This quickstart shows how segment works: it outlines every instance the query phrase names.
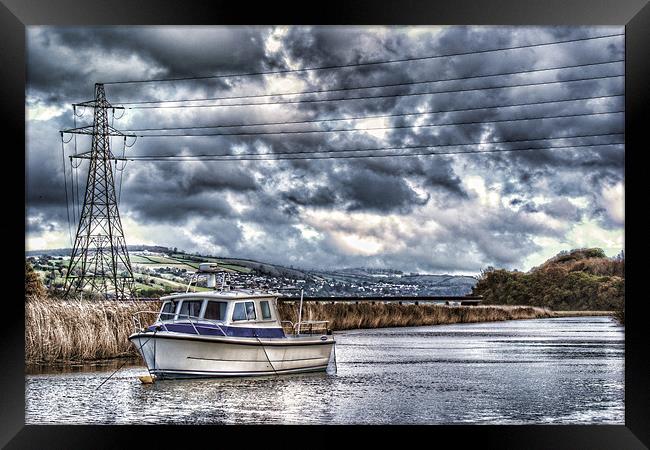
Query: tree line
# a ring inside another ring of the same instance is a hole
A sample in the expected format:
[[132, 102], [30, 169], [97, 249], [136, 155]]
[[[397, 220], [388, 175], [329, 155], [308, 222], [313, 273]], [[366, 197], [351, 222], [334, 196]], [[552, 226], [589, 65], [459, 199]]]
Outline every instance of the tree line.
[[608, 258], [601, 248], [588, 248], [561, 252], [541, 265], [525, 273], [490, 267], [482, 271], [473, 290], [473, 295], [482, 295], [484, 299], [483, 304], [525, 305], [546, 307], [556, 310], [611, 310], [618, 311], [622, 321], [625, 285], [624, 265], [625, 261], [623, 252], [613, 258]]

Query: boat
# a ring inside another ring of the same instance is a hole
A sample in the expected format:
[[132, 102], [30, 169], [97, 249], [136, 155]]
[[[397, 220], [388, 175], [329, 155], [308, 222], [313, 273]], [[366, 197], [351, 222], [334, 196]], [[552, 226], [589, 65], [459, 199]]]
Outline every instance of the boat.
[[[132, 315], [136, 331], [128, 337], [144, 360], [150, 375], [158, 379], [260, 376], [322, 371], [327, 369], [335, 342], [327, 321], [302, 321], [302, 289], [297, 323], [280, 320], [277, 307], [278, 299], [285, 296], [279, 292], [250, 289], [232, 289], [225, 283], [227, 273], [223, 272], [221, 287], [217, 285], [215, 275], [220, 269], [213, 263], [199, 264], [199, 269], [193, 276], [185, 293], [176, 293], [161, 298], [162, 305], [159, 311], [140, 311]], [[207, 276], [207, 286], [214, 289], [209, 291], [195, 291], [201, 275]], [[145, 316], [155, 314], [156, 320], [149, 325], [143, 325]], [[194, 291], [189, 291], [194, 282]]]

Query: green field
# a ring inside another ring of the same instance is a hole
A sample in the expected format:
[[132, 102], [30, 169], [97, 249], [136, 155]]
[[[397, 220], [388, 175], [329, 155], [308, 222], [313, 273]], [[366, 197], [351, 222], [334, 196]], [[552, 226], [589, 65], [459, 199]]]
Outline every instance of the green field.
[[[200, 263], [209, 262], [216, 263], [227, 272], [247, 274], [253, 272], [252, 268], [245, 266], [246, 262], [227, 260], [212, 257], [175, 253], [163, 256], [157, 255], [147, 255], [130, 253], [130, 259], [135, 280], [135, 288], [137, 293], [142, 296], [156, 296], [160, 293], [183, 292], [187, 289], [187, 282], [171, 280], [158, 275], [143, 273], [152, 270], [164, 268], [186, 270], [188, 275], [196, 271]], [[65, 277], [61, 277], [56, 269], [60, 266], [67, 267], [69, 263], [69, 256], [61, 260], [53, 261], [45, 267], [54, 269], [55, 278], [52, 284], [62, 286], [65, 282]], [[51, 275], [50, 270], [36, 270], [42, 280]], [[212, 289], [205, 287], [192, 287], [197, 291], [208, 291]], [[49, 286], [51, 280], [46, 282]]]
[[195, 257], [179, 254], [174, 254], [169, 256], [130, 255], [131, 262], [134, 266], [139, 265], [145, 266], [148, 268], [170, 267], [186, 269], [190, 272], [196, 270], [201, 262], [211, 262], [218, 263], [220, 267], [230, 271], [244, 273], [249, 273], [253, 270], [247, 267], [235, 264], [225, 262], [219, 259], [210, 257]]

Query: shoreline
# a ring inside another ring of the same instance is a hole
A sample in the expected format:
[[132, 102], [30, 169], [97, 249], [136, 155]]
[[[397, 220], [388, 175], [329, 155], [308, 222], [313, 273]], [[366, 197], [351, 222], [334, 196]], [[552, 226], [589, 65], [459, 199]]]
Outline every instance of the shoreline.
[[[46, 299], [27, 300], [25, 307], [25, 366], [43, 366], [73, 369], [81, 365], [99, 365], [140, 357], [127, 338], [134, 330], [131, 315], [138, 311], [157, 311], [161, 307], [159, 302], [66, 301]], [[416, 305], [353, 303], [318, 304], [306, 302], [303, 307], [303, 320], [328, 320], [332, 331], [363, 329], [418, 326], [566, 317], [603, 316], [614, 316], [612, 311], [554, 311], [541, 307], [501, 305], [453, 306], [424, 304]], [[279, 303], [280, 320], [296, 320], [298, 309], [298, 304]]]
[[616, 313], [615, 311], [553, 311], [556, 317], [587, 317], [606, 316], [610, 316], [614, 317]]

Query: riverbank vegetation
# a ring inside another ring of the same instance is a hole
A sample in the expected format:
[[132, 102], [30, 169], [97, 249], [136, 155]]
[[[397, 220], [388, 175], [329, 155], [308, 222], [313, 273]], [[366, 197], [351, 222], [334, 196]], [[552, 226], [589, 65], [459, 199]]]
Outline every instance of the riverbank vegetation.
[[[55, 291], [46, 290], [29, 265], [26, 265], [25, 344], [25, 362], [46, 364], [103, 360], [122, 357], [134, 357], [138, 354], [127, 338], [134, 330], [132, 315], [139, 311], [159, 311], [161, 304], [157, 301], [107, 301], [100, 298], [77, 300], [65, 300]], [[557, 313], [548, 308], [556, 302], [536, 304], [531, 291], [527, 291], [529, 298], [511, 290], [518, 286], [510, 281], [511, 272], [494, 270], [485, 273], [478, 285], [488, 304], [477, 306], [452, 306], [425, 304], [401, 304], [364, 301], [358, 302], [319, 303], [305, 302], [303, 310], [303, 320], [327, 320], [332, 330], [433, 325], [557, 317], [576, 314], [569, 311]], [[602, 275], [612, 267], [593, 261], [582, 261], [583, 267], [594, 268], [599, 266], [600, 275], [587, 272], [590, 276], [610, 278], [598, 282], [612, 290], [615, 299], [622, 298], [622, 285], [618, 287], [617, 275]], [[280, 320], [297, 321], [299, 302], [290, 302], [279, 302]], [[612, 308], [605, 298], [596, 297], [597, 301], [592, 304], [606, 306], [589, 310], [588, 314], [601, 315]], [[565, 304], [572, 309], [585, 309], [581, 302]], [[580, 259], [572, 258], [566, 266], [576, 268]], [[519, 304], [492, 304], [505, 299], [509, 301], [519, 301]], [[142, 319], [152, 322], [155, 318], [155, 312]], [[513, 280], [522, 280], [525, 274], [515, 273]], [[506, 297], [498, 292], [504, 286]], [[555, 299], [547, 293], [542, 299]], [[526, 289], [531, 289], [536, 285], [532, 282]], [[550, 273], [557, 273], [558, 269], [551, 269]], [[535, 279], [538, 284], [545, 279]], [[589, 294], [588, 290], [579, 291]], [[578, 313], [587, 314], [586, 310]]]
[[[26, 301], [25, 310], [25, 360], [30, 363], [46, 363], [58, 361], [87, 361], [138, 355], [127, 337], [134, 332], [132, 316], [135, 312], [145, 310], [158, 310], [161, 305], [157, 302], [128, 302], [76, 300], [65, 300], [49, 298], [31, 298]], [[149, 319], [154, 320], [153, 313]]]
[[[369, 302], [351, 303], [343, 302], [331, 304], [306, 302], [303, 307], [302, 320], [328, 320], [330, 329], [338, 330], [433, 325], [498, 321], [508, 320], [542, 318], [554, 317], [553, 312], [547, 309], [523, 306], [455, 306], [416, 304], [401, 305], [392, 303], [374, 303]], [[278, 309], [283, 320], [297, 321], [299, 302], [281, 302]]]
[[[139, 311], [159, 311], [160, 302], [142, 301], [125, 302], [111, 301], [68, 300], [33, 297], [27, 300], [25, 310], [26, 315], [25, 354], [27, 363], [47, 363], [71, 361], [87, 361], [138, 356], [128, 337], [134, 330], [132, 315]], [[330, 329], [337, 330], [463, 323], [554, 317], [553, 312], [548, 309], [524, 306], [483, 306], [405, 305], [363, 302], [353, 303], [318, 304], [306, 302], [303, 309], [303, 320], [328, 320]], [[281, 319], [296, 322], [298, 313], [298, 302], [280, 302], [279, 309]], [[151, 313], [145, 320], [153, 322], [156, 313]]]
[[591, 248], [573, 250], [569, 252], [562, 252], [526, 273], [502, 269], [488, 268], [482, 272], [476, 285], [473, 290], [473, 295], [484, 295], [483, 305], [528, 305], [548, 308], [560, 311], [570, 310], [577, 311], [616, 311], [616, 315], [622, 322], [625, 289], [624, 262], [624, 254], [608, 259], [602, 249]]

